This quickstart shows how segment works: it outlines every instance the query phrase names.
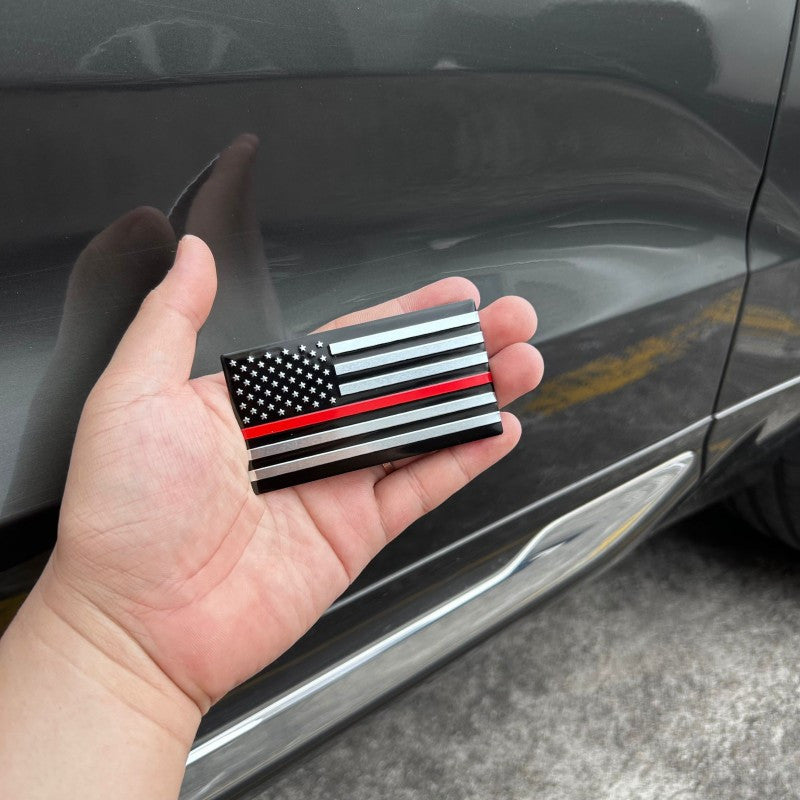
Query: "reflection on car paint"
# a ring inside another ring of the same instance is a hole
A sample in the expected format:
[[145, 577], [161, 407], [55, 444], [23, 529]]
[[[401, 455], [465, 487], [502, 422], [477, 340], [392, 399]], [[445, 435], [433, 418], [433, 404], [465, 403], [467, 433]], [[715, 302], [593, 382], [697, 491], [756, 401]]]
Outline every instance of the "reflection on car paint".
[[709, 323], [720, 326], [723, 332], [729, 330], [736, 318], [740, 302], [740, 292], [734, 291], [724, 295], [689, 321], [676, 326], [664, 334], [637, 341], [625, 347], [620, 355], [606, 356], [588, 362], [577, 369], [550, 378], [525, 404], [525, 409], [536, 414], [550, 415], [571, 407], [617, 391], [633, 383], [654, 377], [654, 373], [665, 365], [685, 358], [690, 350], [700, 348], [704, 339], [709, 336]]

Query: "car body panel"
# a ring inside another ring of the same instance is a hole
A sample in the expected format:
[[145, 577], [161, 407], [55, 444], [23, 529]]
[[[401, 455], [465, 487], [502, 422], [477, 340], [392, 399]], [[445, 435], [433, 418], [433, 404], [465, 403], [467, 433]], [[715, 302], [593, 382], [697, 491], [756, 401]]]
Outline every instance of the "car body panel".
[[800, 416], [797, 400], [800, 393], [800, 162], [797, 156], [797, 142], [800, 135], [800, 58], [796, 39], [798, 20], [795, 18], [793, 42], [787, 61], [780, 100], [764, 174], [753, 212], [748, 237], [749, 278], [707, 448], [706, 467], [709, 472], [699, 503], [752, 484], [762, 475], [765, 453], [777, 453], [783, 443], [797, 433]]
[[762, 185], [754, 209], [748, 244], [749, 263], [751, 271], [738, 329], [720, 396], [720, 410], [732, 406], [799, 375], [798, 360], [800, 353], [800, 200], [800, 160], [797, 155], [797, 144], [800, 133], [800, 55], [795, 44], [788, 60], [780, 108], [777, 114]]

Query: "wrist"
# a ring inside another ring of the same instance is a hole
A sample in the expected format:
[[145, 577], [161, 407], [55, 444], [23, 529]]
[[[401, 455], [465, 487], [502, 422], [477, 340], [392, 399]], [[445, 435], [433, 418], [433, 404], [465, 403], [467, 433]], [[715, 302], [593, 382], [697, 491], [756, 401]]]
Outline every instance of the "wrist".
[[196, 703], [167, 676], [129, 633], [95, 605], [59, 579], [51, 560], [13, 623], [15, 637], [23, 637], [30, 648], [41, 653], [52, 669], [61, 671], [65, 679], [80, 682], [93, 701], [104, 703], [115, 710], [126, 723], [160, 730], [187, 754], [201, 719], [201, 712]]

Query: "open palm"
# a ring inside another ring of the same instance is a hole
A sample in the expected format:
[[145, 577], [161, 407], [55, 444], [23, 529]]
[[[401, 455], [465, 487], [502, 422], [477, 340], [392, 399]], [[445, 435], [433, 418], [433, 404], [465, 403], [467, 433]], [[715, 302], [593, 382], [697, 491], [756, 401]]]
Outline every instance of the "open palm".
[[[131, 635], [168, 677], [203, 709], [286, 650], [311, 625], [386, 543], [512, 449], [520, 434], [518, 420], [504, 412], [503, 435], [455, 447], [389, 467], [379, 466], [259, 496], [253, 494], [247, 472], [247, 456], [221, 374], [189, 380], [197, 332], [210, 311], [217, 285], [213, 257], [201, 240], [190, 236], [181, 240], [174, 268], [146, 300], [87, 401], [79, 425], [62, 507], [58, 541], [51, 565], [59, 582], [96, 608]], [[535, 387], [542, 376], [542, 361], [536, 350], [526, 343], [535, 330], [535, 313], [525, 301], [507, 296], [480, 311], [496, 393], [502, 406]], [[476, 288], [464, 279], [450, 278], [332, 324], [343, 325], [468, 298], [478, 301]]]

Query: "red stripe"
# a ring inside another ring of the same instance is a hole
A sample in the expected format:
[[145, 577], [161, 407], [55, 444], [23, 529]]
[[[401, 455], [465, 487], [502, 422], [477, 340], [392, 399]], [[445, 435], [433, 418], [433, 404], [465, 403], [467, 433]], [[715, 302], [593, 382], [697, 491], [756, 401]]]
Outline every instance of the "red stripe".
[[271, 434], [376, 410], [470, 388], [491, 382], [491, 373], [487, 372], [423, 387], [408, 390], [306, 414], [242, 429], [243, 436], [247, 440]]

